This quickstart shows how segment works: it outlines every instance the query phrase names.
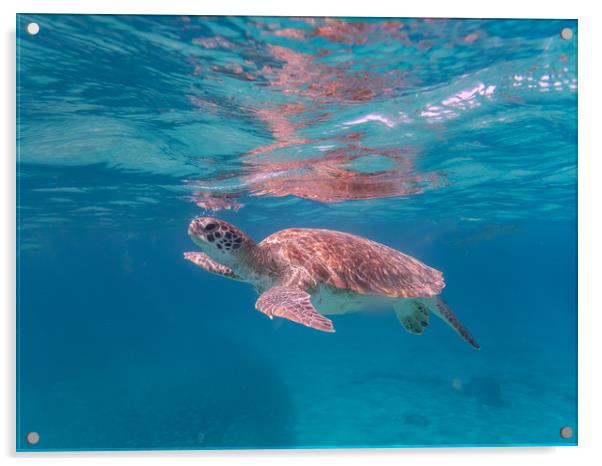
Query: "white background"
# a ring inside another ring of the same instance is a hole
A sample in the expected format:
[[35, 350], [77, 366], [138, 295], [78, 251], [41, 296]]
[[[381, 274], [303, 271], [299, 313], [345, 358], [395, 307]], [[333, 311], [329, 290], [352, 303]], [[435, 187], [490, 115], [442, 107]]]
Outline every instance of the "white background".
[[[0, 273], [0, 297], [2, 320], [0, 339], [1, 359], [0, 455], [6, 464], [104, 464], [108, 463], [145, 464], [221, 464], [240, 463], [258, 465], [324, 463], [331, 465], [384, 464], [508, 465], [532, 464], [561, 465], [602, 464], [601, 409], [602, 390], [601, 381], [602, 302], [598, 301], [598, 290], [602, 288], [601, 226], [602, 176], [601, 151], [602, 121], [599, 114], [602, 109], [601, 92], [602, 20], [595, 7], [596, 2], [504, 0], [483, 1], [455, 0], [401, 2], [392, 0], [301, 0], [297, 2], [260, 0], [209, 2], [186, 0], [142, 1], [128, 0], [78, 1], [56, 0], [50, 1], [2, 0], [0, 17], [2, 40], [0, 68], [2, 97], [0, 110], [2, 143], [0, 175], [1, 210]], [[579, 422], [580, 446], [556, 448], [485, 448], [374, 450], [238, 451], [215, 451], [103, 453], [15, 453], [15, 136], [15, 17], [15, 13], [101, 13], [212, 14], [382, 16], [579, 18]]]

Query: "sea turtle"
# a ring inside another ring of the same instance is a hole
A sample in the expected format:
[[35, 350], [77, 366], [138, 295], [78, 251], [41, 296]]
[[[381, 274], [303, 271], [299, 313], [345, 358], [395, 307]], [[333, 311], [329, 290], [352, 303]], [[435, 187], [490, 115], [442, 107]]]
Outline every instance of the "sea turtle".
[[207, 271], [232, 279], [251, 283], [261, 295], [254, 306], [269, 317], [282, 317], [318, 330], [334, 332], [333, 322], [323, 315], [341, 314], [392, 305], [399, 320], [409, 333], [421, 335], [429, 323], [429, 310], [441, 318], [475, 349], [479, 348], [478, 344], [439, 295], [445, 284], [441, 272], [427, 266], [416, 259], [384, 245], [352, 234], [324, 229], [291, 228], [276, 232], [257, 244], [241, 230], [225, 221], [210, 217], [196, 217], [189, 225], [188, 234], [203, 252], [184, 252], [184, 257]]

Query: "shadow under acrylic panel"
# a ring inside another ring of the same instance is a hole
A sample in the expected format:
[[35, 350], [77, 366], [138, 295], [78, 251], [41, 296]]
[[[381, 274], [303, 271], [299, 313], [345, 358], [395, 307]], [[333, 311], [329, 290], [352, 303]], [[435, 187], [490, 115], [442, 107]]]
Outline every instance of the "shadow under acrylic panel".
[[573, 20], [525, 20], [38, 15], [17, 16], [18, 98], [18, 389], [17, 450], [301, 448], [520, 445], [575, 445], [577, 441], [577, 235], [577, 68], [577, 22]]

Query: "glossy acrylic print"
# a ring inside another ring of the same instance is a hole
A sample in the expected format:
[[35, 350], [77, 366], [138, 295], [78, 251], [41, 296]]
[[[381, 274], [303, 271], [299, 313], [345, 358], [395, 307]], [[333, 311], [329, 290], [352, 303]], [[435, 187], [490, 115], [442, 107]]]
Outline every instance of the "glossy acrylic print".
[[17, 449], [21, 451], [89, 450], [571, 445], [577, 444], [577, 235], [577, 22], [572, 20], [525, 20], [39, 15], [17, 16], [18, 280], [17, 339]]

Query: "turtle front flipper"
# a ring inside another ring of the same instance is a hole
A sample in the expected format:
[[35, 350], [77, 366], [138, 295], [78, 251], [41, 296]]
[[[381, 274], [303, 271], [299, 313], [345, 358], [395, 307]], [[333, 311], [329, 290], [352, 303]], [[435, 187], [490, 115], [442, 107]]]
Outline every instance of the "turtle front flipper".
[[329, 332], [335, 332], [334, 327], [331, 320], [318, 313], [311, 302], [310, 295], [305, 291], [300, 288], [278, 286], [269, 289], [261, 294], [255, 305], [256, 309], [262, 312], [272, 319], [273, 316], [282, 317], [301, 324], [319, 330]]
[[186, 252], [183, 254], [184, 258], [190, 261], [209, 272], [235, 280], [242, 280], [242, 278], [235, 273], [229, 268], [211, 259], [207, 254], [197, 251], [195, 252]]

